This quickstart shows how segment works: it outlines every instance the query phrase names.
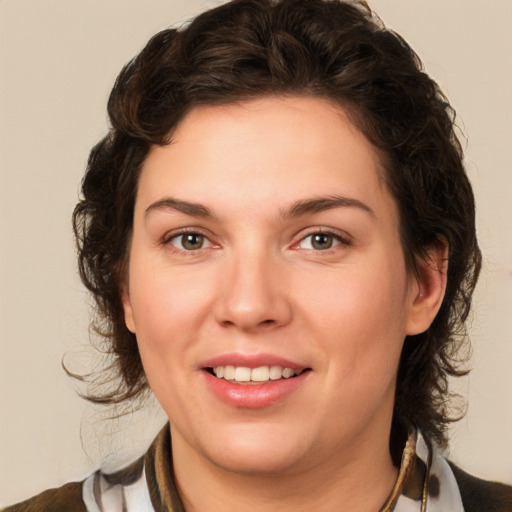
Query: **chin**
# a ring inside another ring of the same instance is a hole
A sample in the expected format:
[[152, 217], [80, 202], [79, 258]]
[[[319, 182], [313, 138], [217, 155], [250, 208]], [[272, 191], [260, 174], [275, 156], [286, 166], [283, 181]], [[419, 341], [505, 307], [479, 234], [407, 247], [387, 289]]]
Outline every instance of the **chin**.
[[210, 462], [223, 470], [241, 475], [266, 477], [278, 475], [292, 474], [297, 471], [297, 465], [296, 458], [291, 453], [277, 453], [269, 449], [265, 452], [258, 450], [249, 450], [244, 453], [238, 448], [236, 452], [219, 454], [215, 454], [210, 458]]
[[301, 461], [307, 458], [307, 450], [299, 432], [279, 432], [279, 429], [271, 428], [263, 428], [259, 425], [258, 430], [243, 428], [236, 433], [231, 431], [217, 437], [215, 446], [203, 446], [203, 453], [214, 465], [227, 471], [240, 474], [268, 476], [278, 474], [290, 474], [297, 471]]

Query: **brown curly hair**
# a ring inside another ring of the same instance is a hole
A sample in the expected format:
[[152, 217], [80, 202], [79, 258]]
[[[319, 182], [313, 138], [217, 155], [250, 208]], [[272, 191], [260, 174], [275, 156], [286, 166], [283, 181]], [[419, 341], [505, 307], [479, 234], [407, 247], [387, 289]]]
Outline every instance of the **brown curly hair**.
[[429, 438], [442, 444], [446, 443], [446, 427], [450, 419], [448, 376], [461, 375], [461, 345], [467, 341], [465, 322], [482, 260], [476, 239], [474, 196], [462, 162], [462, 150], [454, 130], [455, 113], [437, 85], [423, 70], [420, 59], [401, 37], [385, 27], [364, 2], [329, 0], [235, 0], [204, 13], [182, 29], [166, 29], [153, 37], [139, 55], [126, 65], [118, 77], [107, 105], [112, 129], [92, 150], [82, 187], [83, 197], [74, 210], [73, 223], [79, 251], [80, 276], [95, 298], [98, 314], [95, 328], [105, 336], [113, 360], [106, 370], [106, 382], [117, 384], [102, 393], [90, 394], [91, 401], [115, 404], [141, 395], [148, 387], [134, 335], [125, 326], [121, 292], [125, 277], [139, 172], [152, 145], [167, 145], [177, 124], [193, 106], [231, 103], [271, 94], [292, 94], [327, 98], [338, 103], [382, 155], [387, 184], [399, 207], [403, 248], [409, 269], [435, 244], [449, 243], [447, 287], [442, 307], [428, 331], [405, 339], [398, 375], [393, 424], [415, 424]]

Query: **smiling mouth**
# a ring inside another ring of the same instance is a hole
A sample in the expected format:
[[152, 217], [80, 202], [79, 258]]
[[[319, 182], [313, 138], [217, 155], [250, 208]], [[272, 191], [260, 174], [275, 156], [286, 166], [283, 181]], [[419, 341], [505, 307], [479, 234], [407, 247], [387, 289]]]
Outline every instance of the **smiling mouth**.
[[310, 370], [310, 368], [295, 369], [278, 366], [261, 366], [256, 368], [242, 367], [228, 365], [226, 366], [219, 366], [204, 368], [207, 372], [216, 377], [233, 383], [242, 384], [261, 384], [278, 380], [295, 378], [303, 373]]

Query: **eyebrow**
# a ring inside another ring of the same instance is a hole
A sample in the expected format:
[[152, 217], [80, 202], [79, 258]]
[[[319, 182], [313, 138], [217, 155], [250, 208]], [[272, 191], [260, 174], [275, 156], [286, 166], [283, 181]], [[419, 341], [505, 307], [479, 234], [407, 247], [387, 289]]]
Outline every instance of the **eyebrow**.
[[[341, 207], [351, 207], [360, 209], [370, 214], [375, 218], [375, 213], [369, 206], [357, 199], [341, 196], [327, 196], [300, 200], [293, 203], [290, 208], [282, 212], [283, 218], [295, 218], [328, 210]], [[178, 199], [170, 197], [166, 197], [151, 204], [144, 210], [144, 217], [153, 211], [161, 209], [166, 210], [172, 209], [187, 215], [202, 218], [212, 219], [216, 217], [211, 209], [201, 204]]]
[[341, 196], [329, 196], [323, 197], [299, 200], [292, 204], [291, 208], [283, 213], [284, 218], [292, 217], [293, 218], [311, 214], [317, 213], [331, 209], [342, 207], [348, 207], [357, 208], [369, 213], [372, 217], [376, 217], [375, 212], [367, 205], [358, 199]]
[[215, 216], [212, 210], [205, 206], [200, 204], [174, 198], [168, 197], [150, 204], [144, 211], [144, 216], [146, 216], [153, 211], [161, 209], [166, 210], [172, 209], [187, 215], [203, 218], [214, 218]]

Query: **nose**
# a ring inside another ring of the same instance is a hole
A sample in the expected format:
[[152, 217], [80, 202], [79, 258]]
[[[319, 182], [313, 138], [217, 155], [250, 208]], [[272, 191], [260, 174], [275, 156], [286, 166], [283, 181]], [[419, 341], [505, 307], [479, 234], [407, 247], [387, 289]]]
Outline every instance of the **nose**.
[[285, 325], [292, 319], [292, 310], [282, 266], [275, 258], [263, 252], [258, 253], [254, 252], [241, 254], [228, 263], [221, 277], [221, 282], [215, 308], [215, 315], [218, 322], [225, 327], [235, 327], [246, 332], [253, 332], [270, 329]]

